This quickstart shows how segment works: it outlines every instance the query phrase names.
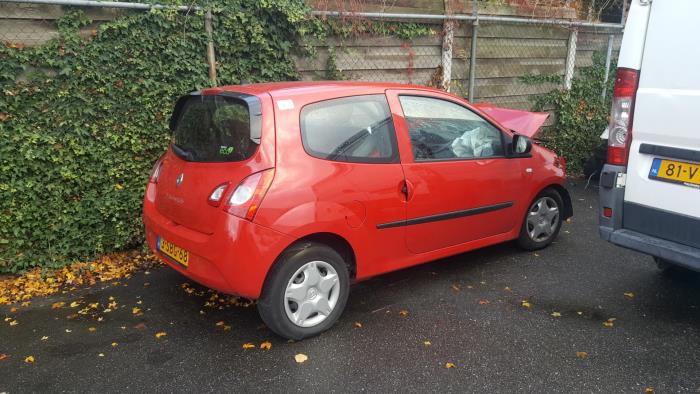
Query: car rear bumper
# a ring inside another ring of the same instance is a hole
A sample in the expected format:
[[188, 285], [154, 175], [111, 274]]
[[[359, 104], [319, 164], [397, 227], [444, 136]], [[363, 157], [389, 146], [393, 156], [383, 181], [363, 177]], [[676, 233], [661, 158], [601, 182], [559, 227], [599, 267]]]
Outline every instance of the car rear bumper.
[[[700, 232], [700, 221], [683, 215], [624, 202], [624, 183], [618, 180], [625, 178], [617, 175], [626, 173], [624, 167], [605, 165], [600, 181], [599, 216], [599, 232], [602, 239], [623, 247], [661, 258], [670, 262], [693, 270], [700, 271], [700, 250], [697, 246], [697, 237]], [[608, 217], [604, 215], [604, 208], [610, 208], [612, 215]]]
[[[214, 234], [204, 234], [175, 223], [158, 212], [153, 203], [145, 200], [143, 217], [147, 242], [156, 255], [171, 267], [191, 279], [206, 286], [228, 294], [233, 294], [253, 299], [259, 298], [266, 275], [277, 257], [294, 239], [276, 231], [222, 212], [221, 220], [217, 224]], [[159, 236], [190, 252], [189, 265], [185, 267], [157, 250], [157, 240]]]

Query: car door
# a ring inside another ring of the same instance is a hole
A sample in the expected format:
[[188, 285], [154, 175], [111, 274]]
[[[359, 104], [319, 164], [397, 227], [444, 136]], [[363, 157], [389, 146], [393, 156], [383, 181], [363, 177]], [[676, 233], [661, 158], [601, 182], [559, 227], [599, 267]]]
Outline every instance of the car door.
[[391, 90], [386, 93], [393, 113], [399, 114], [396, 129], [399, 140], [407, 194], [406, 240], [408, 249], [413, 253], [422, 253], [481, 239], [511, 231], [518, 222], [514, 206], [522, 185], [522, 177], [518, 161], [505, 158], [505, 145], [509, 138], [506, 132], [488, 121], [465, 103], [451, 96], [435, 92], [416, 90]]

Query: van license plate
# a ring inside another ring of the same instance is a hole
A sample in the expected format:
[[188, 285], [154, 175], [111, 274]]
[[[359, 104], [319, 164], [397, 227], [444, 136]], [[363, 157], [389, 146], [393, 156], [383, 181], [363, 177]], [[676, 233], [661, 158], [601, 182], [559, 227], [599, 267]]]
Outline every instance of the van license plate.
[[157, 247], [159, 251], [171, 258], [185, 267], [188, 267], [189, 259], [189, 252], [182, 248], [158, 236], [157, 241]]
[[649, 178], [662, 181], [687, 185], [687, 186], [700, 187], [700, 164], [696, 164], [670, 160], [655, 158], [653, 161], [649, 174]]

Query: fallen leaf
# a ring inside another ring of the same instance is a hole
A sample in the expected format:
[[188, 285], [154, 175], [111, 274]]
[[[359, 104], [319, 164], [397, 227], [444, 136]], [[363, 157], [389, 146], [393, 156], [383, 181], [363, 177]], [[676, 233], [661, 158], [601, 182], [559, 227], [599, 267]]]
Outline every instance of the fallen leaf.
[[427, 347], [432, 345], [431, 341], [427, 340], [423, 341], [424, 346], [426, 346]]
[[[31, 303], [31, 301], [25, 301], [21, 303], [21, 306], [24, 307], [29, 306]], [[15, 310], [16, 312], [16, 307]]]
[[404, 317], [408, 316], [409, 312], [406, 310], [400, 310], [399, 313], [400, 316]]
[[354, 324], [353, 324], [355, 328], [362, 328], [362, 323], [360, 322], [354, 322]]
[[11, 320], [9, 323], [10, 326], [15, 326], [19, 324], [17, 320]]
[[221, 326], [225, 325], [225, 322], [224, 321], [220, 321], [216, 323], [216, 326]]
[[532, 305], [528, 300], [522, 300], [521, 305], [523, 307], [527, 309], [529, 309], [533, 306]]
[[104, 357], [104, 353], [100, 353], [99, 352], [98, 357]]
[[588, 353], [583, 351], [578, 351], [577, 350], [576, 355], [579, 359], [586, 359], [588, 357]]
[[506, 286], [504, 289], [504, 291], [512, 292], [512, 289], [510, 287]]
[[136, 324], [133, 328], [140, 330], [147, 328], [145, 327], [147, 326], [143, 323], [140, 323]]
[[635, 297], [635, 294], [632, 292], [625, 292], [624, 295], [626, 298], [631, 299]]
[[43, 341], [45, 341], [49, 339], [49, 337], [47, 336], [42, 336], [41, 339]]
[[251, 349], [257, 347], [252, 343], [244, 343], [242, 346], [243, 349]]
[[73, 331], [69, 329], [65, 329], [66, 334], [67, 333], [71, 333]]
[[260, 344], [260, 349], [269, 350], [271, 349], [272, 345], [269, 341], [266, 341]]
[[15, 313], [19, 310], [15, 307], [12, 307], [10, 310], [11, 313]]
[[308, 356], [300, 353], [295, 355], [295, 361], [298, 363], [303, 363], [308, 360]]
[[536, 257], [537, 257], [541, 256], [537, 253], [534, 253], [532, 254]]
[[229, 325], [224, 325], [223, 328], [224, 331], [230, 331], [232, 327]]
[[0, 361], [1, 361], [8, 358], [9, 356], [6, 354], [0, 354]]
[[460, 291], [460, 287], [458, 285], [454, 284], [451, 286], [452, 290], [456, 291]]
[[644, 391], [647, 394], [651, 394], [655, 393], [655, 391], [653, 387], [646, 387]]
[[71, 308], [75, 308], [79, 306], [82, 303], [78, 301], [73, 301], [70, 305]]
[[579, 311], [577, 311], [578, 316], [579, 315], [583, 315], [583, 312]]
[[92, 309], [97, 309], [99, 307], [99, 303], [90, 303], [89, 306]]
[[137, 307], [133, 307], [132, 310], [132, 314], [134, 314], [135, 315], [140, 313], [141, 311], [141, 309]]
[[88, 331], [93, 332], [97, 331], [96, 330], [96, 328], [94, 327], [90, 327], [89, 326]]
[[117, 347], [118, 345], [118, 343], [116, 342], [114, 342], [112, 343], [111, 344], [112, 347]]
[[551, 315], [553, 317], [560, 317], [562, 316], [560, 312], [552, 312]]
[[25, 363], [33, 363], [35, 362], [35, 358], [32, 356], [28, 356], [24, 359]]
[[159, 339], [165, 336], [167, 336], [167, 333], [165, 332], [159, 332], [155, 334], [156, 339]]
[[451, 362], [447, 362], [445, 365], [446, 368], [449, 369], [455, 368], [455, 364]]
[[490, 301], [486, 299], [482, 299], [478, 301], [479, 305], [486, 305], [490, 304]]
[[614, 318], [610, 319], [608, 319], [608, 320], [602, 323], [604, 327], [610, 328], [614, 327]]

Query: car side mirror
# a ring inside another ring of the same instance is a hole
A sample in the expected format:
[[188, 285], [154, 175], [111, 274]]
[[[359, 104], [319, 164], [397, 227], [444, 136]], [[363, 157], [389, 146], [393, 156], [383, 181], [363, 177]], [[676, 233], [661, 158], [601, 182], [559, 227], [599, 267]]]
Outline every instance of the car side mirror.
[[524, 135], [514, 134], [513, 137], [511, 147], [512, 145], [512, 155], [516, 157], [527, 156], [530, 154], [532, 147], [532, 140]]

